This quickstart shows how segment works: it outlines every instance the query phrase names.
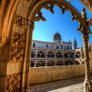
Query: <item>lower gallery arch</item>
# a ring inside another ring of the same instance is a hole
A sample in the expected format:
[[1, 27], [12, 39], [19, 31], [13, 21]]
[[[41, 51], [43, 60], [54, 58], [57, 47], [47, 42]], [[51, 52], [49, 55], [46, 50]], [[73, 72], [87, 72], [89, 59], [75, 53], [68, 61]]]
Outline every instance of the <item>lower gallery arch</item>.
[[71, 61], [65, 61], [65, 65], [73, 65], [73, 62]]
[[55, 61], [51, 60], [47, 61], [47, 66], [55, 66]]
[[34, 67], [35, 63], [36, 62], [31, 60], [31, 62], [30, 67]]
[[57, 62], [57, 66], [65, 65], [64, 64], [64, 62], [62, 60], [58, 60]]
[[41, 67], [45, 66], [45, 61], [41, 60], [39, 61], [37, 61], [36, 66], [37, 67]]

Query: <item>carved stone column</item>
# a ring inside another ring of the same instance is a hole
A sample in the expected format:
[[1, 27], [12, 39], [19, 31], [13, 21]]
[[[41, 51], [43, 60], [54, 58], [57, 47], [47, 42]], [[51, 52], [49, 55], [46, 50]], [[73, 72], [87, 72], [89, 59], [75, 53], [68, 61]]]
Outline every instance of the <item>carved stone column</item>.
[[26, 40], [25, 51], [25, 55], [23, 67], [22, 81], [22, 92], [28, 92], [29, 86], [29, 74], [30, 62], [31, 50], [32, 38], [32, 34], [34, 27], [34, 23], [32, 22], [28, 22], [28, 28], [26, 34]]
[[84, 48], [85, 60], [85, 75], [84, 88], [84, 92], [91, 92], [91, 88], [90, 77], [90, 71], [89, 58], [89, 53], [88, 46], [89, 36], [86, 34], [87, 35], [83, 35]]

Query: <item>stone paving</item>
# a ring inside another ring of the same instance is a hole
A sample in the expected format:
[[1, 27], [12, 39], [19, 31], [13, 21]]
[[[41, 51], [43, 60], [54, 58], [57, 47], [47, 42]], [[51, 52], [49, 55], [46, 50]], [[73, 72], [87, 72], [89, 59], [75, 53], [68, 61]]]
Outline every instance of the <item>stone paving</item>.
[[29, 92], [83, 92], [83, 84], [84, 86], [83, 82], [83, 78], [73, 78], [75, 79], [64, 80], [53, 82], [42, 84], [31, 86], [30, 87]]

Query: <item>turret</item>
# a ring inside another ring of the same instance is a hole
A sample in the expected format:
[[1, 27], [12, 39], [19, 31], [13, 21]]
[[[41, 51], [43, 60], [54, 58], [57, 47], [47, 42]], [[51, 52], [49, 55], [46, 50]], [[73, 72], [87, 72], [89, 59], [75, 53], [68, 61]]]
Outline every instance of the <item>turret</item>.
[[61, 34], [60, 36], [60, 32], [59, 34], [58, 32], [54, 34], [53, 39], [55, 43], [61, 43], [62, 39]]
[[74, 45], [73, 43], [74, 47], [74, 50], [77, 49], [77, 42], [75, 37], [74, 39]]

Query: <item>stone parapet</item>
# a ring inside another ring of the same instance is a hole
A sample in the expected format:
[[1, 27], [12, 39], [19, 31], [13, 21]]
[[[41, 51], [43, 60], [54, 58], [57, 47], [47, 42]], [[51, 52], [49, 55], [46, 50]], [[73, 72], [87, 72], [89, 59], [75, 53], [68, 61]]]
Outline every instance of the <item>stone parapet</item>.
[[30, 68], [29, 75], [30, 73], [29, 81], [30, 85], [41, 83], [49, 82], [54, 81], [66, 79], [74, 78], [75, 77], [79, 77], [84, 75], [84, 65], [70, 65], [66, 66], [62, 66], [58, 67], [60, 66], [48, 67], [34, 68]]

